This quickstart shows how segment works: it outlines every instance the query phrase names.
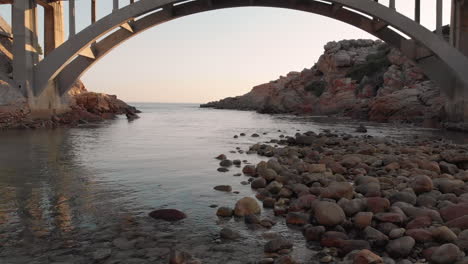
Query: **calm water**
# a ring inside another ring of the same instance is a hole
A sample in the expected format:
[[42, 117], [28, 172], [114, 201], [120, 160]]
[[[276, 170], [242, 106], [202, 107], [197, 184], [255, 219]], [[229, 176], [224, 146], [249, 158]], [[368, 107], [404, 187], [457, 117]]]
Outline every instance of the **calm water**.
[[[0, 133], [0, 263], [30, 263], [30, 259], [45, 254], [53, 249], [76, 248], [75, 255], [87, 254], [91, 243], [100, 239], [99, 234], [116, 226], [120, 227], [129, 219], [137, 219], [143, 231], [166, 234], [174, 233], [177, 247], [188, 249], [207, 263], [218, 263], [222, 260], [228, 263], [245, 263], [246, 259], [259, 259], [263, 251], [262, 231], [249, 231], [241, 221], [220, 222], [210, 205], [233, 206], [236, 200], [245, 196], [253, 195], [249, 187], [240, 184], [246, 177], [233, 177], [241, 169], [235, 168], [226, 173], [216, 172], [218, 161], [213, 158], [223, 152], [229, 157], [256, 162], [261, 159], [254, 155], [228, 153], [238, 147], [245, 150], [253, 143], [276, 138], [281, 134], [292, 135], [298, 130], [302, 131], [328, 129], [346, 132], [354, 131], [356, 123], [318, 118], [262, 115], [250, 112], [204, 109], [192, 104], [136, 104], [142, 110], [141, 119], [131, 122], [121, 118], [103, 123], [70, 129], [23, 131], [8, 131]], [[433, 130], [367, 124], [370, 135], [407, 139], [415, 135], [437, 139], [441, 137], [458, 142], [468, 143], [467, 135], [457, 134], [446, 134]], [[176, 224], [161, 223], [145, 216], [150, 210], [164, 207], [180, 209], [188, 214], [188, 218]], [[230, 226], [240, 231], [246, 239], [223, 248], [216, 235], [223, 226]], [[297, 244], [295, 254], [304, 259], [310, 257], [299, 232], [291, 233]], [[211, 188], [220, 184], [230, 184], [239, 194], [217, 192]], [[243, 132], [247, 134], [268, 132], [259, 139], [248, 137], [233, 139], [234, 135]], [[279, 223], [272, 230], [285, 233], [288, 229]], [[22, 254], [26, 250], [32, 254]], [[104, 234], [102, 240], [108, 239]]]

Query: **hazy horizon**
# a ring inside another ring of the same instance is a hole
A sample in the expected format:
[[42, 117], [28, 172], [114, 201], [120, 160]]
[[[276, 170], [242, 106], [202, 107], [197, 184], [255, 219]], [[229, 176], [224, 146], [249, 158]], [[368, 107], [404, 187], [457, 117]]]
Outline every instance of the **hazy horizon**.
[[[377, 39], [371, 35], [353, 26], [326, 17], [299, 11], [275, 8], [243, 7], [204, 12], [173, 20], [157, 26], [131, 39], [115, 49], [92, 67], [82, 78], [88, 90], [118, 95], [120, 99], [131, 102], [194, 103], [202, 103], [227, 97], [240, 95], [250, 91], [253, 86], [271, 81], [291, 71], [299, 71], [313, 66], [323, 51], [323, 47], [327, 42], [345, 39]], [[435, 8], [436, 0], [427, 0], [422, 2], [422, 23], [429, 28], [435, 28]], [[90, 19], [90, 1], [77, 1], [76, 12], [81, 19], [76, 22], [78, 31], [89, 25]], [[397, 0], [396, 4], [399, 11], [410, 17], [413, 16], [414, 1]], [[112, 8], [112, 0], [97, 1], [99, 17], [109, 14]], [[451, 0], [444, 0], [444, 25], [449, 23], [450, 8]], [[1, 6], [0, 14], [8, 20], [10, 16], [8, 8]], [[43, 13], [39, 11], [40, 29]], [[129, 2], [121, 0], [121, 5], [125, 5]], [[66, 13], [69, 4], [65, 2]], [[388, 1], [379, 1], [386, 4]]]

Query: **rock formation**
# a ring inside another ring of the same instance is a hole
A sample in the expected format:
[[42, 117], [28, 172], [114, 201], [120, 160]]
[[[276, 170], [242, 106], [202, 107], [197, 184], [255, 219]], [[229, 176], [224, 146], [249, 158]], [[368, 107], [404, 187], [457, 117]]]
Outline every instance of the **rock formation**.
[[390, 121], [420, 123], [425, 122], [436, 123], [440, 121], [443, 110], [444, 98], [440, 94], [439, 88], [425, 76], [421, 69], [397, 50], [380, 41], [366, 40], [345, 40], [337, 42], [330, 42], [324, 46], [324, 53], [313, 67], [299, 72], [291, 72], [274, 81], [256, 86], [247, 94], [240, 96], [226, 98], [216, 102], [211, 102], [200, 106], [222, 109], [254, 110], [263, 113], [282, 113], [328, 115], [341, 115], [356, 118], [382, 122]]

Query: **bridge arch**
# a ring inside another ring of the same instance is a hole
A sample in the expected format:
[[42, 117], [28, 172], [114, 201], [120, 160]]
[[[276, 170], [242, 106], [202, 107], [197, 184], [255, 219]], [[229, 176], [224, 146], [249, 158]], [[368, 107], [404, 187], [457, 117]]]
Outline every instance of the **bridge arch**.
[[[121, 43], [142, 32], [157, 25], [174, 19], [193, 14], [213, 10], [237, 7], [271, 7], [284, 8], [308, 12], [325, 16], [353, 25], [379, 38], [402, 51], [403, 54], [416, 61], [430, 78], [441, 84], [446, 94], [450, 95], [452, 88], [459, 84], [468, 87], [468, 58], [440, 37], [414, 21], [399, 13], [372, 0], [228, 0], [197, 0], [180, 2], [176, 0], [142, 0], [117, 10], [81, 31], [53, 51], [35, 67], [34, 93], [39, 96], [44, 89], [52, 84], [59, 89], [60, 94], [65, 93], [80, 76], [95, 63]], [[412, 38], [407, 39], [401, 32]], [[87, 56], [80, 55], [87, 51]]]

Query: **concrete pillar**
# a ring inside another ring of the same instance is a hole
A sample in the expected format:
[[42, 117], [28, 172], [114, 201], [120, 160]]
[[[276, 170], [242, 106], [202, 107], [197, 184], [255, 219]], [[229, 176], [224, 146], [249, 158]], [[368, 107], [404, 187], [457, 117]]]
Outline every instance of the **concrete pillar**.
[[115, 11], [119, 9], [119, 0], [113, 0], [113, 11]]
[[59, 46], [64, 42], [65, 35], [64, 30], [64, 19], [63, 6], [62, 2], [51, 2], [44, 9], [44, 51], [45, 55], [49, 54], [52, 51]]
[[444, 35], [443, 34], [442, 30], [443, 22], [443, 4], [442, 0], [437, 0], [436, 5], [436, 33], [440, 36]]
[[415, 21], [418, 23], [420, 23], [421, 13], [421, 0], [415, 0]]
[[[468, 56], [468, 0], [452, 0], [451, 29], [450, 41], [452, 45], [462, 52], [466, 56]], [[459, 84], [449, 89], [448, 100], [446, 107], [447, 116], [450, 121], [462, 121], [468, 124], [468, 86]]]
[[75, 0], [69, 0], [69, 37], [71, 37], [75, 35], [76, 33], [76, 26], [75, 9]]
[[91, 23], [93, 24], [95, 23], [97, 19], [96, 16], [97, 18], [96, 5], [96, 0], [91, 0]]
[[33, 96], [32, 84], [34, 80], [34, 67], [38, 62], [39, 57], [37, 52], [38, 44], [37, 33], [38, 29], [37, 22], [37, 5], [34, 0], [14, 0], [12, 7], [12, 19], [13, 43], [13, 78], [21, 92], [26, 96], [31, 97]]

